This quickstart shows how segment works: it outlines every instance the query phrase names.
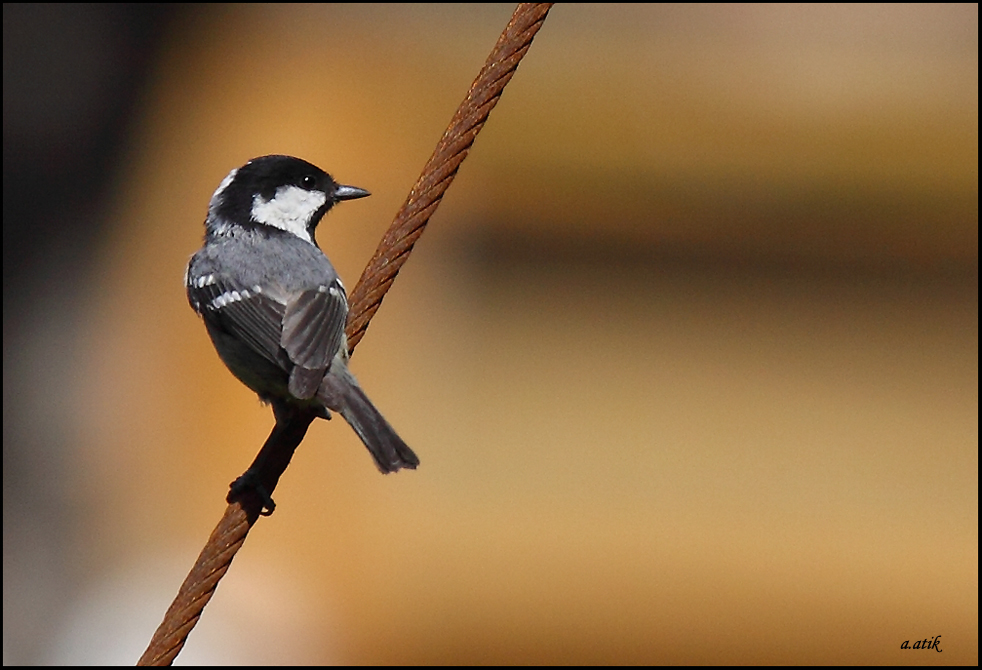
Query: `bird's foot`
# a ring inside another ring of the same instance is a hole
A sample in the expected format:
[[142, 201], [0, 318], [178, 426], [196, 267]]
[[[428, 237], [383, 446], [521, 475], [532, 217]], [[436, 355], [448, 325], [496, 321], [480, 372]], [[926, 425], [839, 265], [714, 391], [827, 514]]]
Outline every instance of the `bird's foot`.
[[254, 491], [262, 500], [263, 506], [260, 512], [260, 516], [268, 516], [272, 514], [276, 506], [271, 496], [266, 490], [264, 486], [258, 482], [254, 472], [250, 469], [230, 484], [230, 489], [226, 500], [230, 503], [247, 491]]

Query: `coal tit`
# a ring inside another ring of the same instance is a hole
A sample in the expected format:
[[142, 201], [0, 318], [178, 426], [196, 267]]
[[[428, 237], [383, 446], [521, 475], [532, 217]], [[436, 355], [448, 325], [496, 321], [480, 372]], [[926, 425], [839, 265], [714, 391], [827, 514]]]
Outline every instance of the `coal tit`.
[[219, 356], [233, 374], [274, 408], [276, 414], [292, 404], [310, 407], [322, 418], [330, 418], [330, 409], [341, 414], [361, 438], [383, 474], [417, 466], [420, 460], [369, 400], [348, 368], [348, 352], [345, 330], [348, 307], [345, 289], [336, 271], [315, 240], [314, 231], [320, 221], [336, 202], [369, 196], [366, 190], [336, 183], [328, 173], [305, 161], [291, 156], [275, 155], [256, 158], [228, 174], [213, 194], [206, 217], [204, 246], [189, 261], [184, 279], [190, 306], [201, 316]]

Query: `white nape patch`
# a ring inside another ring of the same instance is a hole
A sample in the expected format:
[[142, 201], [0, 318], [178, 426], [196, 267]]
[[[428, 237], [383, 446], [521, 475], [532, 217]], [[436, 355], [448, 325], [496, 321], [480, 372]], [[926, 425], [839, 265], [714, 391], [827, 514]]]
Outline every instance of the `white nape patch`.
[[215, 191], [212, 196], [209, 205], [209, 221], [215, 218], [216, 211], [223, 199], [222, 196], [224, 191], [229, 185], [232, 182], [238, 171], [238, 168], [229, 171], [231, 172], [224, 178]]
[[252, 218], [257, 222], [284, 230], [310, 243], [314, 243], [307, 229], [313, 216], [327, 201], [327, 194], [321, 191], [310, 191], [294, 186], [280, 186], [273, 198], [267, 201], [257, 194], [253, 199]]
[[222, 194], [222, 193], [228, 186], [232, 181], [238, 172], [238, 168], [231, 170], [229, 174], [222, 180], [218, 187], [213, 194], [212, 199], [213, 200]]
[[221, 218], [216, 218], [211, 212], [206, 222], [207, 231], [209, 235], [215, 237], [221, 237], [232, 236], [236, 233], [237, 228]]

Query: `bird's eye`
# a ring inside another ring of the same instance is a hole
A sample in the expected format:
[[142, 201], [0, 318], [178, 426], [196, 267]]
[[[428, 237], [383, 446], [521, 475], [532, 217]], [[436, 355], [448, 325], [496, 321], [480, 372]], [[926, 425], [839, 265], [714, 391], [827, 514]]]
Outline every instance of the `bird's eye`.
[[301, 178], [300, 183], [301, 186], [306, 189], [313, 189], [317, 185], [317, 181], [315, 177], [311, 175], [306, 175]]

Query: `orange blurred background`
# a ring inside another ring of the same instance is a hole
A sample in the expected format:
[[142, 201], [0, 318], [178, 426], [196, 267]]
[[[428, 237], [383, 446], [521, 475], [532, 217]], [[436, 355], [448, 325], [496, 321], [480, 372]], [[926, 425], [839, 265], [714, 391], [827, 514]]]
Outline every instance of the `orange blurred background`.
[[[352, 359], [362, 385], [423, 461], [420, 470], [382, 477], [343, 421], [315, 423], [276, 491], [277, 511], [255, 527], [177, 662], [189, 663], [878, 663], [978, 663], [978, 5], [671, 6], [556, 6]], [[27, 318], [4, 316], [4, 663], [135, 663], [223, 509], [227, 485], [248, 466], [272, 425], [271, 413], [225, 370], [183, 294], [183, 265], [200, 244], [208, 198], [229, 169], [268, 152], [299, 155], [374, 196], [333, 209], [318, 231], [319, 241], [352, 287], [512, 12], [513, 6], [272, 6], [188, 8], [163, 25], [94, 217], [103, 227], [81, 274], [58, 274], [59, 262], [32, 271], [75, 294], [40, 293]], [[899, 649], [940, 634], [943, 653]]]

